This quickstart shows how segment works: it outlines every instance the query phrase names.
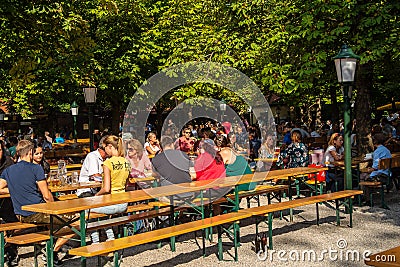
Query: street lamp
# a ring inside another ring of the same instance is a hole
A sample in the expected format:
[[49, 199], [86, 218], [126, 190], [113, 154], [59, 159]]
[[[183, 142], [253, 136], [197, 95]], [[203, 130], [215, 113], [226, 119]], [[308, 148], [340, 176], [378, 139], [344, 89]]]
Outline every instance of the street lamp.
[[73, 117], [73, 137], [75, 142], [77, 142], [77, 135], [76, 122], [76, 118], [78, 114], [78, 111], [79, 107], [74, 100], [70, 107], [71, 113]]
[[94, 105], [96, 101], [96, 97], [97, 89], [96, 87], [85, 87], [87, 88], [83, 88], [85, 100], [85, 103], [88, 105], [89, 109], [89, 130], [90, 146], [90, 150], [93, 151], [94, 150], [93, 129], [93, 105]]
[[354, 54], [352, 50], [346, 45], [343, 45], [339, 53], [333, 58], [335, 63], [336, 70], [338, 79], [338, 82], [342, 84], [344, 101], [344, 144], [345, 152], [344, 150], [345, 157], [344, 161], [345, 165], [345, 189], [350, 190], [352, 189], [352, 183], [351, 160], [351, 145], [350, 140], [351, 132], [350, 107], [350, 102], [352, 90], [352, 85], [354, 81], [355, 74], [357, 63], [360, 57]]
[[224, 99], [223, 98], [220, 102], [220, 110], [222, 114], [221, 115], [221, 122], [225, 121], [224, 120], [224, 114], [226, 110], [226, 103]]

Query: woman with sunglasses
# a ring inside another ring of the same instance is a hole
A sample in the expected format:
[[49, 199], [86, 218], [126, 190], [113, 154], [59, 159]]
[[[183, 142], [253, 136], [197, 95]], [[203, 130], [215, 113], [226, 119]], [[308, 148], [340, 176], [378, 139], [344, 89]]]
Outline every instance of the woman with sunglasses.
[[181, 150], [181, 151], [186, 153], [193, 152], [194, 146], [196, 139], [191, 136], [192, 134], [191, 130], [189, 128], [185, 127], [182, 132], [182, 136], [178, 139], [177, 140], [175, 144], [176, 149]]
[[156, 135], [154, 132], [150, 132], [147, 136], [146, 142], [144, 145], [145, 150], [149, 158], [150, 159], [155, 158], [153, 157], [161, 151], [161, 147]]

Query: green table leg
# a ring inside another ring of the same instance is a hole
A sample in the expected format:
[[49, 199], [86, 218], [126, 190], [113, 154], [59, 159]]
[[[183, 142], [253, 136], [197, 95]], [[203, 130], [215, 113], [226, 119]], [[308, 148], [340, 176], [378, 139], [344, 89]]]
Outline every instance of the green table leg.
[[[85, 210], [84, 210], [80, 212], [80, 230], [81, 246], [85, 246], [86, 244], [86, 225], [85, 214], [86, 216]], [[85, 257], [81, 257], [81, 265], [82, 267], [86, 267], [86, 259]]]
[[353, 200], [350, 196], [349, 201], [349, 227], [352, 228], [353, 226], [352, 221], [353, 205]]
[[53, 251], [54, 245], [54, 215], [50, 215], [50, 237], [46, 251], [47, 253], [47, 263], [49, 267], [53, 267], [54, 265]]
[[0, 266], [3, 267], [4, 267], [4, 253], [5, 239], [5, 235], [3, 230], [0, 234]]
[[239, 231], [239, 227], [238, 223], [233, 223], [234, 237], [234, 244], [235, 254], [234, 259], [236, 263], [238, 260], [238, 249], [239, 243], [238, 239]]
[[273, 213], [268, 213], [268, 229], [269, 245], [269, 249], [273, 250], [273, 247], [272, 234], [273, 236], [272, 227]]
[[[289, 176], [288, 179], [289, 186], [288, 189], [289, 201], [293, 200], [292, 199], [291, 184], [291, 176]], [[290, 217], [290, 222], [293, 222], [293, 209], [291, 208], [289, 209]]]
[[222, 261], [223, 259], [223, 255], [222, 238], [222, 231], [221, 226], [217, 226], [218, 234], [218, 255], [219, 261]]
[[336, 218], [337, 226], [340, 226], [340, 221], [339, 206], [339, 200], [337, 199], [335, 200], [336, 214]]

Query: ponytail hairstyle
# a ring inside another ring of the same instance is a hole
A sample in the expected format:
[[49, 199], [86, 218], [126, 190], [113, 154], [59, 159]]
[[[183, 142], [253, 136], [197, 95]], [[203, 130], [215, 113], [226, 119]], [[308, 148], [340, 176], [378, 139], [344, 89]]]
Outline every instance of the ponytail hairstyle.
[[103, 141], [104, 147], [110, 144], [115, 148], [118, 150], [118, 156], [120, 157], [124, 157], [125, 153], [123, 143], [122, 138], [118, 137], [114, 135], [110, 135]]

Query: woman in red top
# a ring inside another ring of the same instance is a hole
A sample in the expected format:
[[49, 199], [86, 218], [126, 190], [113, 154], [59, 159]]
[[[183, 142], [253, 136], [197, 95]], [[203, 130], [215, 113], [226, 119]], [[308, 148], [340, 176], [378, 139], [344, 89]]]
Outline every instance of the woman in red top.
[[200, 142], [200, 154], [195, 161], [194, 168], [196, 172], [196, 180], [207, 180], [225, 177], [226, 176], [225, 167], [221, 156], [215, 148], [214, 142], [210, 139], [207, 139]]

